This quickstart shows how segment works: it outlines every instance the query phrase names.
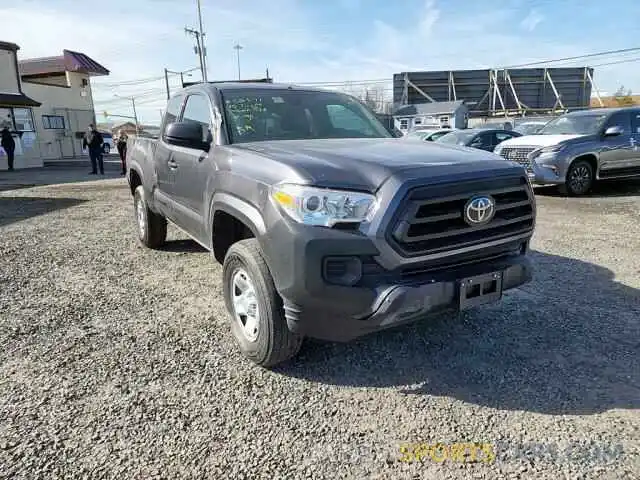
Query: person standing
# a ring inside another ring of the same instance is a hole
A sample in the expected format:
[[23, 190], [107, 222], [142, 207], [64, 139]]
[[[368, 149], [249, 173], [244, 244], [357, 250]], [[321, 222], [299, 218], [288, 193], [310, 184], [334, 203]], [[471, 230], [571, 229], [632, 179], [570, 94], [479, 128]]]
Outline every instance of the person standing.
[[92, 168], [90, 174], [94, 175], [97, 174], [97, 169], [99, 169], [101, 175], [104, 175], [103, 148], [104, 140], [100, 132], [96, 128], [94, 124], [90, 124], [87, 132], [83, 140], [83, 147], [88, 149]]
[[0, 134], [1, 137], [0, 144], [5, 151], [7, 155], [8, 161], [8, 170], [13, 172], [14, 167], [15, 141], [8, 127], [5, 125]]
[[118, 130], [117, 149], [120, 157], [122, 166], [122, 170], [121, 174], [124, 175], [126, 174], [126, 159], [127, 147], [128, 135], [122, 130]]

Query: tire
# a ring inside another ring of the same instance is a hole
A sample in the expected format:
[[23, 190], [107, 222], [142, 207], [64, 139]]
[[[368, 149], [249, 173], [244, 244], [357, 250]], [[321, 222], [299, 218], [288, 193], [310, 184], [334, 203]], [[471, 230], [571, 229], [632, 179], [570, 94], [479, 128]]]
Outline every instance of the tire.
[[[248, 239], [234, 243], [229, 249], [223, 262], [223, 288], [225, 303], [230, 316], [231, 331], [244, 356], [258, 365], [269, 368], [295, 357], [299, 351], [303, 340], [302, 335], [290, 331], [287, 325], [281, 298], [275, 288], [273, 280], [256, 239]], [[247, 295], [250, 301], [241, 308], [233, 299], [242, 291], [238, 287], [243, 277], [253, 289], [253, 296]], [[249, 329], [251, 317], [256, 328]], [[239, 311], [246, 307], [245, 312], [253, 312], [254, 316]], [[244, 316], [245, 322], [241, 321]]]
[[134, 208], [136, 219], [138, 235], [140, 241], [144, 246], [154, 249], [160, 247], [165, 243], [167, 234], [167, 221], [165, 217], [151, 211], [147, 205], [146, 198], [143, 186], [139, 186], [135, 189], [134, 196]]
[[593, 185], [595, 176], [593, 168], [589, 162], [585, 160], [577, 160], [572, 163], [567, 171], [565, 184], [561, 188], [561, 192], [570, 196], [581, 196], [589, 193]]
[[109, 144], [104, 144], [103, 147], [103, 153], [106, 154], [110, 154], [111, 150], [111, 148]]

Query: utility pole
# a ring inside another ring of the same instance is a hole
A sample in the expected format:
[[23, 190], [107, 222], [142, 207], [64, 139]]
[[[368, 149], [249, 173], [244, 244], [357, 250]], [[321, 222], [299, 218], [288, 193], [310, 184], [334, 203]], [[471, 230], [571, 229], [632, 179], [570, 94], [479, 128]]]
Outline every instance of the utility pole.
[[238, 76], [238, 80], [241, 80], [240, 60], [240, 50], [244, 48], [238, 43], [232, 47], [236, 50], [237, 54], [237, 62]]
[[203, 81], [206, 82], [208, 81], [208, 77], [206, 57], [205, 34], [203, 30], [202, 12], [201, 5], [201, 0], [197, 0], [197, 5], [199, 25], [199, 31], [201, 43], [201, 53], [203, 70]]
[[181, 84], [179, 88], [184, 88], [184, 76], [185, 72], [190, 78], [192, 76], [190, 72], [197, 69], [191, 69], [184, 71], [174, 71], [170, 70], [165, 67], [164, 70], [165, 81], [167, 101], [170, 97], [169, 74], [180, 75]]
[[206, 82], [206, 75], [204, 61], [204, 56], [203, 49], [201, 43], [201, 36], [200, 32], [190, 28], [185, 27], [185, 33], [190, 34], [194, 36], [196, 40], [196, 44], [195, 51], [199, 56], [200, 68], [203, 82]]
[[168, 72], [167, 68], [164, 68], [165, 81], [166, 91], [167, 100], [171, 99], [170, 98], [170, 92], [168, 76]]
[[119, 96], [121, 95], [114, 94], [116, 98], [121, 98], [123, 99], [130, 100], [132, 104], [133, 113], [133, 117], [135, 124], [136, 129], [136, 133], [138, 133], [139, 129], [139, 125], [135, 104], [135, 98], [133, 97]]

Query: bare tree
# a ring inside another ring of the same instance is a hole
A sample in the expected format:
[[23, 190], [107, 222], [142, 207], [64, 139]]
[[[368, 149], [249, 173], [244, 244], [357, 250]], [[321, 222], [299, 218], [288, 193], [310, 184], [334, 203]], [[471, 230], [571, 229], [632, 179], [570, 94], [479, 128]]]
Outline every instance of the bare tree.
[[627, 106], [635, 104], [632, 93], [630, 89], [625, 90], [624, 86], [622, 84], [614, 95], [614, 99], [619, 106]]

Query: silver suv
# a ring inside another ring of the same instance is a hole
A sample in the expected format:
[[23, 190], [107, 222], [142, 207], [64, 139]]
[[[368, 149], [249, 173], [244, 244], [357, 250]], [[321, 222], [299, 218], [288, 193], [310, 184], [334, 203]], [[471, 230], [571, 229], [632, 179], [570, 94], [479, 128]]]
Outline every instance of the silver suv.
[[554, 184], [559, 186], [563, 192], [574, 196], [587, 194], [595, 181], [640, 176], [640, 107], [585, 110], [568, 113], [549, 122], [535, 135], [527, 135], [505, 141], [498, 145], [494, 152], [508, 160], [517, 162], [525, 167], [532, 183], [542, 185]]

